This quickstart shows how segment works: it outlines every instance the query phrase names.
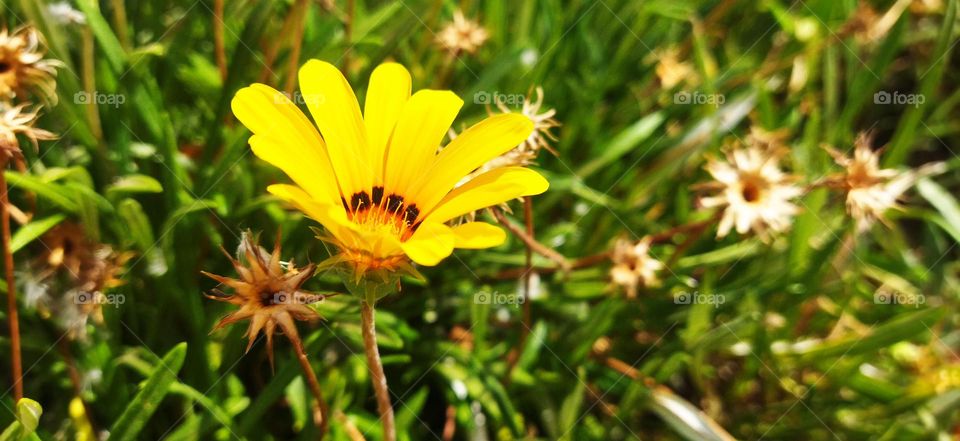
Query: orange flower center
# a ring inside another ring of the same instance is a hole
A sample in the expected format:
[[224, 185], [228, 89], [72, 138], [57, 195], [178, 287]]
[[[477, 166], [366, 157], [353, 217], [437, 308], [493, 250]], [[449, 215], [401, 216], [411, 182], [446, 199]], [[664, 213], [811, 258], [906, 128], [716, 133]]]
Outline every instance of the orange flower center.
[[352, 221], [372, 230], [386, 231], [399, 237], [403, 240], [408, 239], [420, 225], [420, 210], [415, 203], [406, 203], [403, 196], [395, 193], [391, 193], [385, 196], [385, 192], [383, 186], [375, 186], [369, 194], [365, 191], [356, 193], [350, 198], [349, 205], [346, 200], [342, 201]]

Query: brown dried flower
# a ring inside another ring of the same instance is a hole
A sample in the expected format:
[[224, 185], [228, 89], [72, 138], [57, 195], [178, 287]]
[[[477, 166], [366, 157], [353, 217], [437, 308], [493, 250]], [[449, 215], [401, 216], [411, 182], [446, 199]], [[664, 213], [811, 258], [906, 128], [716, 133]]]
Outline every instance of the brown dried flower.
[[617, 285], [626, 288], [628, 298], [635, 298], [639, 287], [659, 287], [660, 281], [656, 273], [664, 268], [664, 264], [650, 255], [650, 241], [648, 237], [635, 243], [622, 239], [618, 240], [614, 248], [611, 259], [614, 264], [610, 271], [611, 280]]
[[462, 11], [458, 9], [454, 14], [453, 21], [448, 23], [437, 35], [437, 41], [444, 50], [450, 55], [455, 56], [461, 53], [466, 53], [473, 54], [483, 45], [488, 38], [488, 33], [478, 22], [466, 19]]
[[249, 319], [247, 352], [262, 329], [266, 336], [268, 355], [273, 365], [272, 338], [278, 326], [295, 344], [300, 341], [294, 320], [315, 320], [321, 317], [307, 305], [323, 300], [325, 296], [301, 290], [301, 286], [314, 274], [315, 266], [311, 264], [299, 270], [291, 261], [284, 265], [280, 259], [280, 241], [278, 236], [273, 252], [269, 253], [257, 244], [257, 239], [249, 232], [244, 232], [237, 254], [239, 259], [235, 259], [224, 251], [239, 275], [239, 279], [225, 277], [202, 271], [203, 274], [234, 290], [230, 295], [216, 289], [206, 297], [238, 305], [240, 309], [222, 318], [213, 329], [216, 330], [239, 321]]
[[6, 101], [30, 91], [37, 91], [43, 98], [55, 98], [56, 76], [56, 69], [61, 64], [57, 61], [44, 58], [46, 52], [41, 35], [33, 27], [23, 26], [11, 32], [6, 29], [0, 30], [0, 100]]
[[11, 107], [0, 101], [0, 162], [5, 163], [12, 159], [20, 159], [22, 155], [17, 135], [24, 135], [38, 149], [38, 140], [49, 140], [56, 139], [56, 135], [45, 130], [33, 127], [40, 109], [36, 107], [31, 110], [27, 110], [27, 103]]

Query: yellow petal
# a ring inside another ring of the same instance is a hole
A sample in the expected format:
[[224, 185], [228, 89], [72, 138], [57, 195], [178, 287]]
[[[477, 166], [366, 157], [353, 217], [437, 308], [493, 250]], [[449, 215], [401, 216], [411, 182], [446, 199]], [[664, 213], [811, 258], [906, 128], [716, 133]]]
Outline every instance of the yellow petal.
[[[325, 175], [317, 171], [320, 167], [310, 161], [289, 152], [291, 144], [272, 137], [257, 135], [252, 135], [248, 142], [255, 155], [261, 159], [281, 169], [300, 187], [319, 203], [329, 204], [340, 203], [340, 196], [335, 182], [325, 182], [328, 176], [333, 181], [332, 173]], [[323, 158], [326, 163], [329, 169], [329, 159]]]
[[329, 63], [317, 60], [310, 60], [299, 70], [299, 81], [304, 100], [327, 145], [329, 157], [337, 176], [344, 198], [349, 201], [352, 195], [361, 191], [368, 191], [372, 185], [374, 173], [368, 158], [369, 154], [365, 128], [356, 98], [348, 82], [336, 67]]
[[522, 167], [504, 167], [481, 174], [448, 194], [425, 219], [431, 222], [445, 222], [458, 216], [480, 209], [499, 204], [519, 197], [543, 193], [548, 188], [549, 184], [538, 172]]
[[319, 222], [326, 228], [328, 232], [342, 242], [347, 243], [353, 243], [359, 240], [359, 227], [348, 219], [344, 210], [342, 204], [322, 204], [313, 199], [305, 192], [296, 186], [284, 184], [274, 184], [267, 187], [268, 192], [291, 204], [306, 215]]
[[421, 265], [428, 266], [433, 266], [437, 264], [452, 253], [455, 241], [454, 235], [450, 227], [440, 223], [428, 223], [424, 222], [410, 238], [401, 244], [404, 253], [413, 261]]
[[238, 119], [256, 135], [250, 139], [251, 146], [257, 156], [282, 170], [299, 185], [319, 201], [327, 203], [341, 200], [335, 176], [329, 160], [324, 142], [306, 116], [282, 93], [262, 84], [255, 84], [237, 92], [231, 103], [232, 110]]
[[428, 172], [419, 177], [418, 183], [413, 186], [410, 195], [419, 202], [420, 210], [429, 210], [447, 194], [462, 178], [488, 161], [510, 150], [522, 142], [532, 133], [534, 123], [528, 118], [520, 114], [501, 114], [492, 116], [469, 128], [458, 136], [439, 154]]
[[385, 175], [385, 185], [387, 192], [392, 192], [409, 197], [407, 190], [412, 182], [424, 174], [431, 165], [445, 135], [463, 104], [461, 99], [450, 91], [422, 90], [415, 93], [405, 105], [395, 128], [386, 154]]
[[482, 222], [468, 222], [452, 228], [455, 238], [455, 248], [480, 249], [494, 247], [502, 244], [506, 239], [506, 233], [500, 228], [490, 224]]
[[365, 124], [370, 155], [370, 163], [374, 170], [375, 179], [373, 185], [383, 185], [383, 166], [386, 148], [404, 106], [410, 97], [411, 89], [411, 78], [409, 73], [402, 65], [395, 63], [383, 63], [372, 72], [366, 94], [363, 117]]

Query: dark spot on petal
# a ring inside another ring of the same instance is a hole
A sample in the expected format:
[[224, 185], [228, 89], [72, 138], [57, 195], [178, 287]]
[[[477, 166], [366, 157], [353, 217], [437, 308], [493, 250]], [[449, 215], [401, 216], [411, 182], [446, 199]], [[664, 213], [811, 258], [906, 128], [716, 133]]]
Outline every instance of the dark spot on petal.
[[347, 203], [346, 199], [342, 196], [341, 195], [341, 199], [342, 205], [343, 205], [345, 209], [349, 210], [350, 208], [348, 204]]
[[7, 63], [3, 62], [0, 62], [0, 74], [5, 73], [11, 69], [11, 65]]
[[370, 208], [370, 196], [365, 192], [356, 192], [351, 198], [351, 206], [354, 212], [358, 212], [366, 210]]
[[382, 201], [384, 193], [384, 188], [381, 186], [375, 186], [372, 190], [372, 201], [373, 205], [379, 205]]
[[412, 225], [416, 221], [420, 211], [414, 203], [405, 209], [404, 216], [404, 221], [408, 226]]
[[403, 197], [395, 194], [390, 194], [392, 195], [387, 196], [386, 203], [386, 211], [389, 213], [396, 214], [400, 212], [403, 207]]

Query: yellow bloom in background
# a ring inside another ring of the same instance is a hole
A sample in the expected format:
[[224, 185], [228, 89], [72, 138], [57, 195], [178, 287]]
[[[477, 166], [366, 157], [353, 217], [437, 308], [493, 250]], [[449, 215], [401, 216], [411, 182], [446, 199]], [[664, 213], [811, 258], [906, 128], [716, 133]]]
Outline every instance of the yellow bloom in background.
[[333, 64], [311, 59], [298, 72], [302, 95], [317, 127], [282, 93], [259, 83], [238, 91], [232, 102], [233, 113], [253, 134], [249, 142], [255, 155], [284, 171], [296, 185], [278, 184], [268, 187], [269, 192], [287, 201], [323, 225], [341, 252], [340, 258], [352, 264], [359, 274], [369, 270], [396, 270], [408, 264], [408, 259], [422, 265], [436, 265], [456, 248], [489, 248], [503, 243], [506, 236], [500, 228], [483, 222], [470, 222], [451, 227], [446, 223], [464, 214], [519, 197], [543, 193], [549, 183], [535, 171], [521, 167], [504, 167], [484, 173], [457, 187], [462, 177], [526, 140], [534, 128], [530, 119], [517, 113], [492, 116], [466, 130], [438, 152], [442, 141], [464, 102], [450, 91], [421, 90], [411, 95], [411, 78], [405, 67], [395, 63], [382, 64], [372, 72], [362, 113], [350, 84]]
[[790, 227], [793, 217], [799, 210], [790, 200], [803, 194], [803, 189], [793, 184], [793, 178], [782, 171], [778, 165], [782, 152], [751, 146], [747, 148], [728, 151], [726, 161], [710, 160], [705, 168], [715, 180], [704, 187], [720, 190], [717, 195], [703, 198], [701, 202], [704, 207], [715, 207], [725, 209], [718, 228], [717, 237], [725, 237], [734, 227], [739, 234], [745, 234], [752, 230], [762, 236], [766, 236], [771, 232], [782, 232]]

